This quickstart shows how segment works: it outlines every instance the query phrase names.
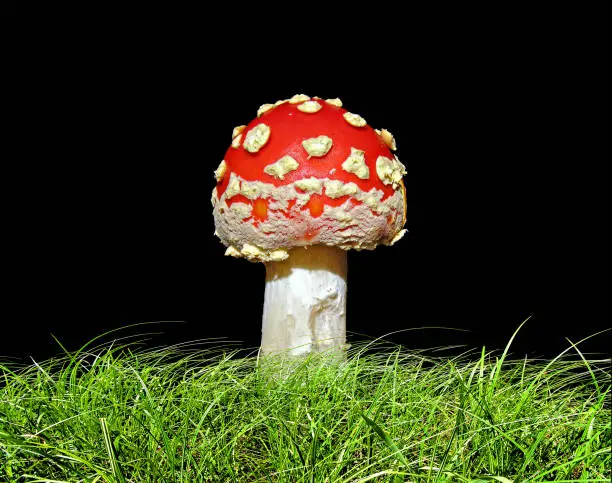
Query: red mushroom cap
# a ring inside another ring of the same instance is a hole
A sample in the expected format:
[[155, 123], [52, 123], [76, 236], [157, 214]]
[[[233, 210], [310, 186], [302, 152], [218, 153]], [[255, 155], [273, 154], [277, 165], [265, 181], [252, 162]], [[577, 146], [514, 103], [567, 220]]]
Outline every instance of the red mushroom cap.
[[228, 248], [226, 254], [245, 257], [254, 261], [283, 260], [292, 247], [320, 244], [342, 248], [373, 249], [379, 244], [392, 244], [405, 233], [405, 193], [402, 177], [407, 171], [391, 150], [396, 147], [392, 136], [387, 130], [375, 131], [359, 116], [345, 110], [338, 99], [325, 100], [298, 95], [289, 100], [262, 106], [255, 120], [234, 130], [232, 144], [215, 174], [218, 182], [213, 192], [213, 200], [216, 233]]

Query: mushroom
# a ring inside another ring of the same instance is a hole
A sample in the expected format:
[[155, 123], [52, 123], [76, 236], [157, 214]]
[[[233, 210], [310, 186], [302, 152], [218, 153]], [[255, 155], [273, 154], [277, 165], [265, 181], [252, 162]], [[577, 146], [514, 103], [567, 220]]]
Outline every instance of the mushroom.
[[393, 153], [395, 142], [391, 133], [372, 129], [362, 117], [344, 109], [339, 99], [322, 100], [299, 94], [288, 100], [262, 106], [256, 118], [247, 125], [235, 128], [232, 143], [215, 173], [217, 181], [212, 198], [216, 234], [227, 249], [225, 255], [266, 263], [261, 349], [261, 355], [283, 352], [296, 355], [346, 347], [347, 249], [372, 250], [379, 244], [392, 245], [405, 234], [406, 202], [403, 179], [406, 169]]

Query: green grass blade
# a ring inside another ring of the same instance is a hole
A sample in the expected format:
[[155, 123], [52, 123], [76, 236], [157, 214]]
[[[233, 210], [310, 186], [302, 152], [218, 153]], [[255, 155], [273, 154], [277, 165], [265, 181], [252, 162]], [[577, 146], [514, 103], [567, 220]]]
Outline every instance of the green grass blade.
[[372, 430], [373, 430], [391, 451], [392, 453], [403, 465], [408, 466], [409, 464], [400, 450], [395, 443], [381, 427], [375, 422], [364, 414], [360, 413], [361, 416]]
[[511, 345], [521, 328], [531, 319], [531, 315], [522, 322], [512, 335], [505, 347], [502, 356], [494, 367], [492, 375], [492, 380], [490, 388], [490, 393], [494, 393], [502, 370], [502, 366], [507, 356], [509, 349]]
[[112, 472], [114, 478], [117, 483], [126, 483], [119, 463], [117, 460], [113, 443], [109, 432], [106, 418], [100, 418], [100, 423], [105, 446], [108, 456]]

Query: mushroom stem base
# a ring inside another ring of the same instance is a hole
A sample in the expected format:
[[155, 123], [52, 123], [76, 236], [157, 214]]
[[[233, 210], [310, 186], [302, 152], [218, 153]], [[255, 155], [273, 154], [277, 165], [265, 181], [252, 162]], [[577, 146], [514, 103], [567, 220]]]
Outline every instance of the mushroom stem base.
[[347, 255], [345, 250], [324, 246], [314, 246], [306, 248], [296, 248], [289, 253], [289, 258], [282, 262], [271, 262], [266, 264], [266, 280], [262, 326], [261, 355], [280, 353], [290, 355], [298, 355], [335, 349], [344, 350], [346, 346], [346, 299]]

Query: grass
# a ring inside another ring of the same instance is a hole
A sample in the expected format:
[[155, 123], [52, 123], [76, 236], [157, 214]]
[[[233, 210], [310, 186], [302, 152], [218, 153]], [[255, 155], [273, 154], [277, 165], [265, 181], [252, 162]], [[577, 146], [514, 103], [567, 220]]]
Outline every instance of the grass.
[[552, 360], [511, 359], [508, 346], [503, 353], [482, 351], [453, 357], [434, 356], [435, 352], [413, 352], [380, 341], [356, 344], [341, 362], [321, 353], [293, 361], [270, 359], [261, 365], [256, 356], [238, 357], [238, 351], [213, 341], [151, 349], [126, 341], [94, 346], [95, 340], [78, 351], [27, 366], [0, 363], [0, 481], [15, 482], [260, 482], [462, 482], [611, 481], [610, 360], [590, 360], [570, 341], [567, 350]]

